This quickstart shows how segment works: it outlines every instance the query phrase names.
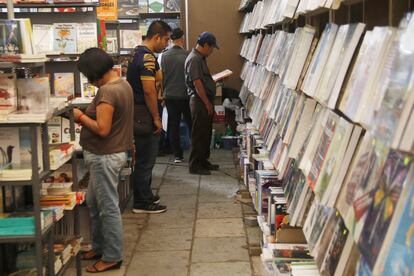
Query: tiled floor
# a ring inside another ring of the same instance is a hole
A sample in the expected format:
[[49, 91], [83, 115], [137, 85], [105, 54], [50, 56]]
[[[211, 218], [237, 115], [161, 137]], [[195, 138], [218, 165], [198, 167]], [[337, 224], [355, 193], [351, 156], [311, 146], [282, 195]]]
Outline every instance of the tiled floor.
[[[257, 242], [259, 233], [257, 229], [244, 226], [242, 206], [234, 201], [234, 195], [239, 189], [238, 181], [235, 176], [236, 172], [232, 152], [221, 150], [212, 152], [212, 162], [220, 164], [220, 171], [215, 172], [210, 176], [200, 176], [190, 175], [186, 164], [175, 165], [170, 162], [168, 157], [158, 159], [154, 174], [153, 187], [161, 197], [161, 203], [168, 206], [168, 211], [162, 214], [150, 215], [134, 215], [129, 208], [123, 213], [124, 233], [124, 264], [121, 270], [99, 274], [115, 276], [159, 276], [206, 276], [223, 275], [227, 276], [238, 275], [242, 276], [261, 275], [260, 257], [249, 257], [247, 242]], [[74, 270], [70, 269], [65, 275], [75, 275]], [[83, 271], [83, 275], [89, 274]]]

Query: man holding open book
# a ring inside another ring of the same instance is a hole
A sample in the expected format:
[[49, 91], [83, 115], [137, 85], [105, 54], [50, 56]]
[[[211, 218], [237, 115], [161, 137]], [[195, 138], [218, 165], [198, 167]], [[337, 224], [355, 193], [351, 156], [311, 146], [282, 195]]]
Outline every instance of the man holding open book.
[[188, 94], [190, 95], [190, 106], [192, 118], [191, 145], [191, 150], [189, 164], [189, 170], [191, 174], [210, 175], [212, 170], [218, 170], [219, 166], [212, 164], [208, 161], [210, 154], [210, 144], [212, 136], [212, 128], [214, 109], [213, 101], [214, 101], [216, 89], [216, 84], [212, 77], [205, 59], [213, 53], [214, 48], [219, 49], [215, 36], [209, 32], [202, 32], [198, 38], [196, 48], [193, 49], [185, 61], [185, 76]]

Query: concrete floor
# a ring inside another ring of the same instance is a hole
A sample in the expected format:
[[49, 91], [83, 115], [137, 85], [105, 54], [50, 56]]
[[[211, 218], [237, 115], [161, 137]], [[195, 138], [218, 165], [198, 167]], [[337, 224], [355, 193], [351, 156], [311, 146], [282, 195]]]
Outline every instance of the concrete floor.
[[[168, 157], [158, 158], [154, 171], [153, 188], [161, 197], [161, 204], [167, 205], [168, 211], [162, 214], [148, 215], [134, 215], [129, 208], [123, 213], [124, 239], [124, 263], [121, 269], [99, 274], [111, 276], [176, 276], [206, 276], [223, 275], [227, 276], [238, 275], [243, 276], [262, 275], [260, 257], [249, 257], [248, 243], [258, 243], [260, 233], [257, 228], [244, 225], [243, 220], [244, 210], [248, 207], [235, 203], [234, 196], [239, 189], [232, 151], [217, 150], [212, 152], [211, 161], [220, 164], [220, 171], [215, 172], [210, 176], [197, 176], [188, 174], [188, 164], [173, 165]], [[70, 268], [65, 274], [70, 276], [75, 275], [74, 268]], [[82, 275], [90, 275], [84, 271]], [[83, 266], [89, 264], [83, 261]]]

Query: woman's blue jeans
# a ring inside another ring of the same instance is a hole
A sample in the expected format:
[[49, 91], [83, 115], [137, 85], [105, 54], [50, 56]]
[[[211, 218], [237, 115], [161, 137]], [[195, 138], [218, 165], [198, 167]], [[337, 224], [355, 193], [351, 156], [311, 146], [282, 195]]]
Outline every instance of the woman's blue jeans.
[[89, 169], [90, 175], [88, 189], [86, 197], [87, 204], [90, 210], [92, 237], [92, 245], [93, 251], [102, 255], [102, 260], [108, 262], [116, 262], [122, 260], [123, 242], [123, 237], [122, 220], [119, 205], [119, 197], [117, 189], [120, 173], [127, 159], [127, 152], [103, 155], [97, 155], [84, 150], [84, 157], [86, 165]]

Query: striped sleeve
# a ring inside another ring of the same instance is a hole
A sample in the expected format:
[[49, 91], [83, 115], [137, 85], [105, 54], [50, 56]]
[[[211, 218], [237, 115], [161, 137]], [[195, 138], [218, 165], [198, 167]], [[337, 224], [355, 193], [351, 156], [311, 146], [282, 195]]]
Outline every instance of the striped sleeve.
[[143, 81], [155, 81], [156, 71], [157, 71], [156, 62], [155, 56], [149, 53], [145, 53], [143, 57], [143, 65], [140, 74], [140, 79]]

